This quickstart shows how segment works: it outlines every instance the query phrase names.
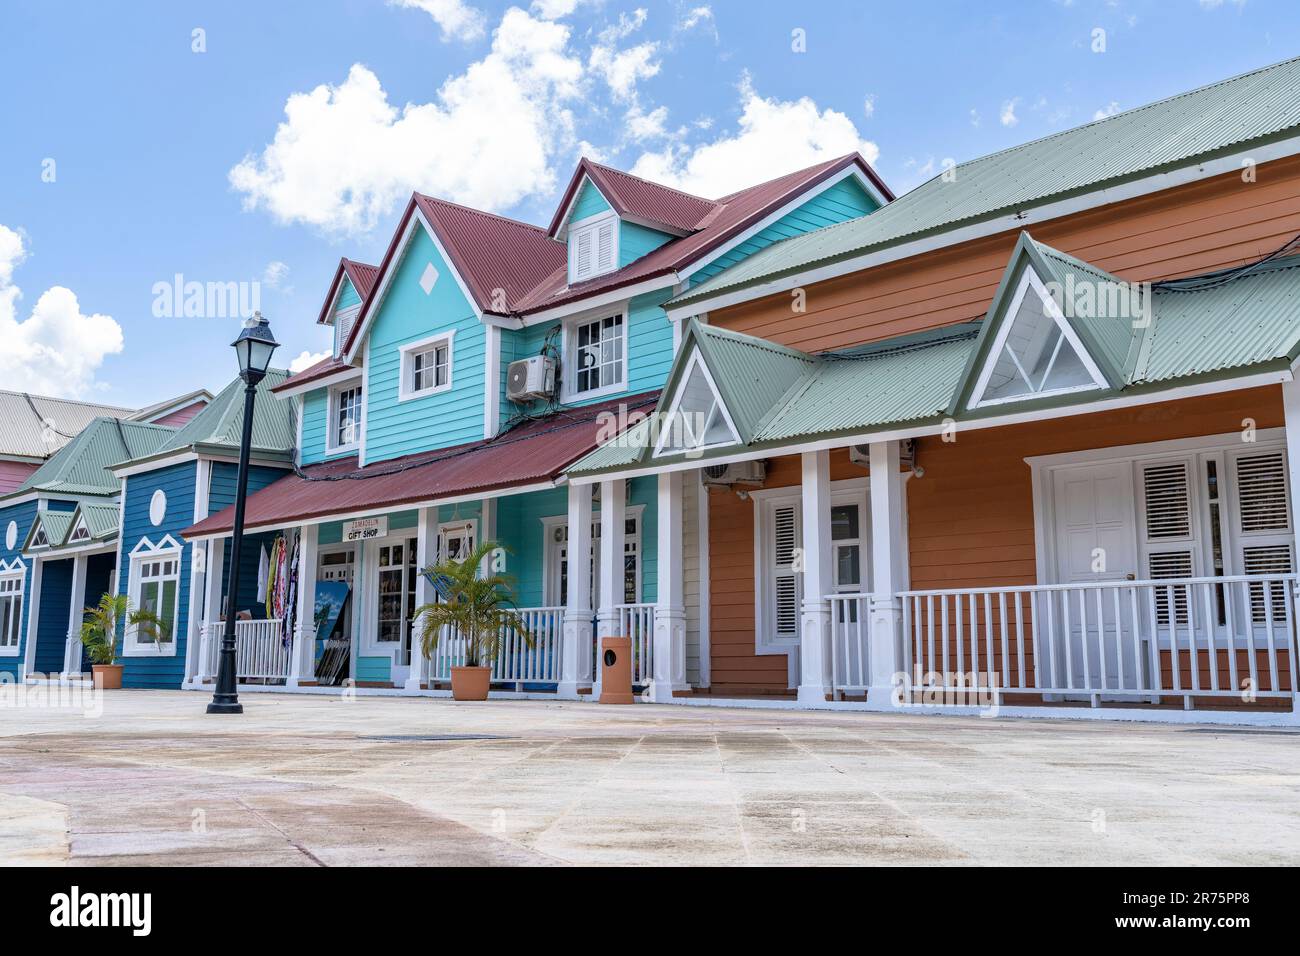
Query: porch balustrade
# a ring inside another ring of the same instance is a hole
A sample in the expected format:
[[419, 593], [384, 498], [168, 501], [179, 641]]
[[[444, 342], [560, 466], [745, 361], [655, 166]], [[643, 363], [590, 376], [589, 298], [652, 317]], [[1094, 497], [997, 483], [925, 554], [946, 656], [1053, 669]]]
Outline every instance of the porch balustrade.
[[[492, 682], [497, 683], [515, 683], [521, 690], [524, 683], [557, 683], [560, 678], [560, 649], [565, 608], [561, 607], [520, 608], [520, 614], [533, 639], [533, 646], [529, 647], [521, 634], [510, 628], [503, 629], [500, 638], [500, 649], [492, 671]], [[450, 680], [452, 666], [463, 666], [465, 659], [466, 641], [448, 629], [440, 639], [430, 661], [431, 680], [445, 682]], [[413, 653], [421, 653], [417, 647]]]
[[[278, 619], [240, 620], [235, 621], [236, 641], [236, 675], [238, 680], [277, 680], [287, 678], [289, 669], [290, 649], [284, 645], [282, 637], [282, 622]], [[224, 630], [224, 622], [208, 622], [203, 625], [201, 637], [199, 675], [200, 680], [215, 678], [217, 671], [220, 645]]]
[[[1173, 698], [1190, 710], [1198, 699], [1218, 698], [1220, 705], [1249, 704], [1262, 699], [1293, 700], [1296, 687], [1296, 574], [1276, 574], [900, 592], [903, 612], [905, 691], [912, 703], [968, 704], [981, 694], [1000, 702], [1008, 695], [1031, 695], [1037, 701], [1085, 702], [1096, 708], [1104, 701], [1157, 704]], [[848, 690], [860, 686], [867, 653], [866, 608], [863, 595], [832, 596], [836, 684]]]
[[632, 684], [637, 685], [644, 685], [649, 683], [653, 675], [653, 648], [655, 603], [636, 603], [615, 605], [619, 618], [618, 635], [630, 637], [633, 657], [632, 668]]

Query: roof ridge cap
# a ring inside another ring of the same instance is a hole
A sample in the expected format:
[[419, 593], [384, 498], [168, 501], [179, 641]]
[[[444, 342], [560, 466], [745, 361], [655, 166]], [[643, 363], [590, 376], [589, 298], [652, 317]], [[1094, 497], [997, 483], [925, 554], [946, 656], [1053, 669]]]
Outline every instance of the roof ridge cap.
[[588, 166], [631, 179], [678, 195], [691, 200], [714, 206], [719, 205], [719, 200], [711, 199], [687, 192], [681, 189], [658, 182], [615, 167], [584, 158]]
[[549, 238], [547, 230], [543, 227], [484, 210], [479, 209], [426, 194], [417, 191], [416, 195], [427, 202], [449, 207], [499, 221], [505, 224], [521, 227], [531, 231], [541, 233], [543, 237]]

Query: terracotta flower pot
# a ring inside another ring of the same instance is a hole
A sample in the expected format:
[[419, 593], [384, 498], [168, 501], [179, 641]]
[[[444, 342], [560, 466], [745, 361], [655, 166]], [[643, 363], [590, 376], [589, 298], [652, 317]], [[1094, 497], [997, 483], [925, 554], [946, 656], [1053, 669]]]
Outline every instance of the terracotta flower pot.
[[122, 685], [123, 665], [118, 664], [108, 665], [95, 664], [91, 666], [94, 686], [99, 690], [121, 689]]
[[451, 671], [451, 679], [453, 698], [459, 701], [486, 701], [489, 694], [491, 668], [487, 666], [476, 666], [460, 667], [452, 666]]

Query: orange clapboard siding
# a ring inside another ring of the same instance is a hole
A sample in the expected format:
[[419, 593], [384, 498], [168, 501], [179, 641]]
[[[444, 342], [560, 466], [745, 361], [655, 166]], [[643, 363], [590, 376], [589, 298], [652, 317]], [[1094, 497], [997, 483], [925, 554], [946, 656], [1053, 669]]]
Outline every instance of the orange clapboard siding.
[[[924, 468], [924, 477], [907, 481], [910, 587], [916, 590], [1037, 584], [1031, 480], [1028, 457], [1241, 431], [1243, 420], [1252, 419], [1258, 428], [1278, 427], [1283, 421], [1280, 386], [1269, 386], [1131, 408], [993, 428], [958, 430], [955, 441], [945, 442], [938, 435], [917, 440], [917, 460]], [[729, 491], [710, 492], [710, 583], [712, 684], [723, 691], [727, 685], [784, 688], [788, 682], [786, 656], [754, 654], [754, 504]], [[800, 484], [800, 458], [794, 455], [769, 460], [766, 488], [787, 487]], [[850, 462], [846, 449], [831, 452], [831, 479], [861, 477], [865, 471]], [[1001, 670], [1001, 648], [995, 645], [993, 658]], [[1190, 679], [1189, 662], [1183, 661], [1184, 683]], [[991, 612], [999, 632], [1001, 625], [996, 606]], [[1032, 666], [1032, 652], [1027, 650], [1027, 666]], [[955, 642], [949, 645], [955, 662]]]
[[[1257, 181], [1246, 183], [1236, 172], [1029, 227], [1034, 238], [1136, 282], [1202, 273], [1252, 260], [1273, 251], [1300, 232], [1300, 157], [1291, 157], [1256, 166]], [[1018, 236], [1016, 229], [815, 284], [806, 289], [806, 313], [792, 314], [788, 292], [709, 312], [709, 323], [812, 351], [837, 348], [982, 317], [988, 308]]]

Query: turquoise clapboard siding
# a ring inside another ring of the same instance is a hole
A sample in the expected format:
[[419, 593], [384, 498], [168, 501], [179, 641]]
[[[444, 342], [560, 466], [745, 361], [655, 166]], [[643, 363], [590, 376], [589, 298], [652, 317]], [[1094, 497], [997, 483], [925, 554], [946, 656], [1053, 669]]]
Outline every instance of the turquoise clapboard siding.
[[[32, 569], [30, 560], [21, 557], [21, 547], [37, 513], [37, 502], [33, 500], [0, 508], [0, 561], [11, 566], [15, 560], [21, 560], [24, 567], [19, 645], [14, 653], [0, 654], [0, 674], [9, 675], [16, 679], [20, 671], [26, 651], [27, 634], [32, 578]], [[10, 549], [5, 547], [7, 532], [12, 522], [16, 538], [14, 548]]]
[[[617, 398], [619, 394], [635, 394], [660, 388], [666, 379], [673, 360], [673, 334], [671, 325], [661, 307], [673, 294], [671, 289], [664, 289], [635, 297], [629, 304], [627, 315], [628, 386], [619, 393], [605, 393], [593, 399], [576, 398], [567, 404], [580, 405]], [[508, 340], [512, 356], [518, 358], [540, 354], [549, 335], [557, 350], [562, 348], [562, 337], [557, 333], [560, 323], [533, 326], [519, 331], [506, 331], [502, 333], [503, 343]], [[502, 396], [503, 413], [509, 416], [516, 408], [505, 399], [503, 389]]]
[[339, 334], [343, 326], [337, 321], [337, 317], [340, 312], [358, 306], [361, 302], [361, 298], [349, 278], [345, 275], [342, 280], [333, 313], [335, 319], [333, 327], [334, 332], [333, 349], [336, 355], [340, 352], [342, 344], [339, 340]]
[[[123, 659], [123, 687], [158, 688], [179, 688], [183, 680], [187, 647], [187, 626], [192, 546], [184, 542], [180, 532], [193, 524], [198, 462], [186, 462], [131, 476], [125, 480], [125, 499], [118, 561], [119, 573], [118, 593], [130, 595], [131, 553], [145, 538], [156, 546], [167, 534], [182, 545], [173, 654], [160, 654], [148, 648]], [[155, 490], [163, 490], [167, 500], [164, 518], [160, 525], [154, 526], [149, 518], [149, 506]], [[123, 639], [119, 625], [119, 642]]]
[[819, 193], [780, 219], [692, 275], [688, 285], [697, 285], [760, 250], [778, 241], [841, 222], [867, 215], [879, 208], [877, 203], [856, 180], [850, 177], [842, 180]]
[[619, 268], [624, 267], [675, 238], [671, 235], [634, 223], [620, 221], [619, 250]]
[[[455, 445], [482, 438], [486, 331], [429, 236], [422, 229], [416, 231], [369, 332], [365, 390], [366, 416], [364, 441], [366, 465], [407, 454]], [[451, 387], [442, 393], [399, 402], [400, 346], [454, 330]], [[428, 264], [432, 263], [439, 277], [428, 295], [419, 283]]]
[[588, 179], [584, 179], [569, 215], [568, 222], [575, 222], [611, 210], [611, 206], [601, 193]]
[[327, 452], [327, 441], [329, 398], [329, 388], [321, 388], [305, 394], [303, 398], [300, 460], [302, 464], [308, 464], [356, 455], [356, 451], [334, 452]]

